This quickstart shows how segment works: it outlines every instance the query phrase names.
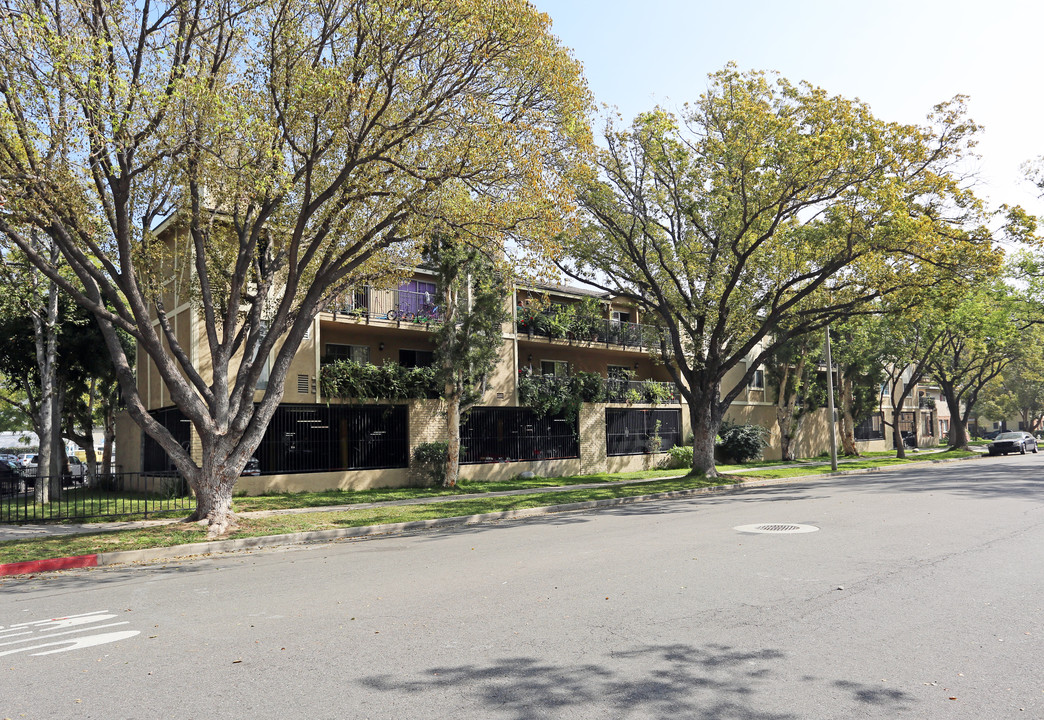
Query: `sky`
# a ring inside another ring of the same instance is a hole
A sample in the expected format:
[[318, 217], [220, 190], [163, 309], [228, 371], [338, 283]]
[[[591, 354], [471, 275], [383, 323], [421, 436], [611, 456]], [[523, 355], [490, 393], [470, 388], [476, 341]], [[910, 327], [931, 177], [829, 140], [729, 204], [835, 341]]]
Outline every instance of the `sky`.
[[626, 121], [658, 104], [673, 111], [707, 90], [707, 76], [733, 60], [741, 70], [772, 70], [793, 81], [805, 80], [831, 93], [861, 99], [883, 120], [922, 124], [933, 106], [958, 94], [969, 95], [970, 117], [985, 128], [979, 139], [976, 191], [993, 206], [1020, 204], [1035, 215], [1044, 216], [1044, 203], [1020, 172], [1020, 164], [1044, 154], [1044, 51], [1039, 43], [1044, 25], [1044, 3], [1007, 0], [864, 0], [817, 0], [708, 2], [672, 0], [606, 0], [591, 3], [574, 0], [532, 0], [553, 19], [552, 31], [584, 66], [585, 75], [598, 103], [617, 107]]

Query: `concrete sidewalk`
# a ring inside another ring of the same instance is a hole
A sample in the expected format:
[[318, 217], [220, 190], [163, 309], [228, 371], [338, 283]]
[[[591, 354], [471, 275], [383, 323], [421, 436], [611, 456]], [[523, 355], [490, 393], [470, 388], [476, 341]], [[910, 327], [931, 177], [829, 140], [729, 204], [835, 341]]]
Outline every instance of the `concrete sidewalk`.
[[[685, 476], [681, 474], [674, 476], [665, 476], [640, 480], [628, 480], [615, 482], [543, 487], [485, 493], [465, 494], [380, 502], [243, 512], [236, 514], [245, 518], [321, 512], [339, 512], [379, 507], [400, 506], [439, 503], [478, 497], [495, 497], [570, 491], [657, 482]], [[96, 533], [145, 528], [180, 523], [181, 519], [159, 519], [75, 524], [46, 524], [0, 525], [0, 542], [14, 540]], [[829, 461], [817, 462], [788, 463], [759, 467], [755, 470], [810, 467], [828, 466]], [[944, 448], [917, 452], [918, 457], [930, 461], [930, 455], [945, 452]], [[723, 474], [739, 474], [756, 468], [721, 471]], [[838, 460], [839, 465], [866, 460], [864, 459]], [[852, 471], [838, 470], [839, 474]], [[800, 478], [787, 478], [787, 482]], [[905, 467], [901, 465], [887, 468]], [[813, 477], [823, 477], [819, 474]]]
[[[245, 518], [325, 512], [339, 512], [380, 507], [418, 505], [471, 499], [479, 497], [496, 497], [580, 490], [656, 482], [683, 477], [683, 474], [638, 480], [531, 488], [483, 493], [471, 493], [379, 502], [240, 512], [237, 516]], [[145, 528], [180, 523], [180, 518], [165, 519], [74, 524], [43, 524], [0, 525], [0, 542], [12, 540], [23, 540], [38, 537], [51, 537]]]

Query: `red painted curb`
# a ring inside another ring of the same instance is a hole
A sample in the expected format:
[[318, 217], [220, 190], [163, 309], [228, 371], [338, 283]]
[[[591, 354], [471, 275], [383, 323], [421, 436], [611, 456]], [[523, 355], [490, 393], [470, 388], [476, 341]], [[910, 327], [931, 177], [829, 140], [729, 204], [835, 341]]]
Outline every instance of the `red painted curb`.
[[74, 556], [16, 563], [0, 564], [0, 576], [23, 574], [77, 568], [97, 566], [97, 554]]

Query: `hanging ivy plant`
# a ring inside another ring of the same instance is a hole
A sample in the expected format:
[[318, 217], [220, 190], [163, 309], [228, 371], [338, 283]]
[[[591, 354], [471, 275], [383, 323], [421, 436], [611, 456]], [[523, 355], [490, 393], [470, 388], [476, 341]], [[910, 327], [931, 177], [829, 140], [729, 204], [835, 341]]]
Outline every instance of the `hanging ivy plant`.
[[434, 367], [407, 368], [395, 363], [376, 365], [348, 360], [339, 360], [322, 365], [320, 372], [321, 391], [324, 396], [348, 400], [374, 399], [393, 400], [436, 398], [439, 394]]
[[519, 371], [519, 398], [522, 405], [531, 408], [541, 416], [560, 415], [575, 420], [579, 415], [580, 405], [584, 402], [605, 402], [605, 380], [599, 374], [590, 372], [578, 372], [568, 377], [535, 374], [530, 368], [524, 368]]

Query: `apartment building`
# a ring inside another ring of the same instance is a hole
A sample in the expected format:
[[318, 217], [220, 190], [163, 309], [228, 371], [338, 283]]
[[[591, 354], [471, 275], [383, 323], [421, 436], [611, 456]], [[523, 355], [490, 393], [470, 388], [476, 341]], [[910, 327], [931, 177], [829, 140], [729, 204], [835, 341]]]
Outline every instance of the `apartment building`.
[[[510, 478], [527, 471], [546, 476], [645, 469], [657, 466], [671, 447], [684, 441], [691, 431], [687, 409], [666, 368], [656, 359], [656, 331], [633, 305], [598, 292], [576, 287], [519, 285], [504, 299], [511, 315], [502, 327], [500, 362], [484, 383], [481, 398], [462, 421], [462, 477], [477, 479]], [[444, 411], [435, 389], [402, 397], [345, 397], [329, 390], [328, 366], [340, 360], [397, 371], [402, 378], [433, 364], [432, 326], [441, 319], [433, 274], [419, 267], [394, 288], [360, 287], [340, 305], [318, 315], [294, 359], [281, 402], [256, 453], [260, 475], [242, 478], [237, 489], [250, 493], [410, 485], [409, 460], [418, 444], [446, 438]], [[150, 411], [189, 449], [199, 449], [190, 424], [172, 404], [151, 362], [141, 355], [138, 368], [138, 385]], [[759, 424], [771, 432], [766, 458], [780, 457], [774, 399], [760, 370], [727, 413], [730, 420]], [[165, 452], [125, 417], [119, 422], [118, 461], [126, 470], [159, 471], [171, 467]], [[534, 392], [576, 392], [575, 378], [598, 386], [598, 392], [574, 404], [574, 412], [540, 412], [530, 407]], [[810, 413], [796, 442], [799, 456], [815, 456], [830, 447], [826, 410]], [[187, 304], [172, 314], [176, 334], [195, 360], [204, 358], [205, 335], [198, 319]], [[890, 448], [891, 434], [878, 413], [866, 419], [856, 431], [860, 447], [869, 450]], [[923, 423], [926, 404], [910, 408], [911, 423]], [[730, 381], [741, 377], [746, 368], [737, 368]]]

